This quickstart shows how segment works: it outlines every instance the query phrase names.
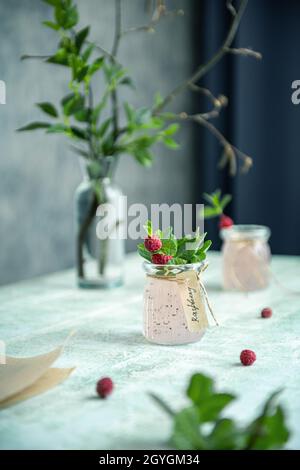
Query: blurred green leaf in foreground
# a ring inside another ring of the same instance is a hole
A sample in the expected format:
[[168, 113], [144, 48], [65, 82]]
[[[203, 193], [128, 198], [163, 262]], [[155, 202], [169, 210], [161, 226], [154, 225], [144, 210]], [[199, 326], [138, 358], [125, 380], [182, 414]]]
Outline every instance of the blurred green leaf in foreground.
[[200, 373], [192, 375], [186, 394], [191, 404], [178, 412], [173, 411], [169, 404], [156, 395], [151, 394], [152, 397], [173, 420], [173, 429], [169, 444], [174, 448], [184, 450], [269, 450], [282, 448], [288, 440], [290, 434], [285, 421], [285, 415], [281, 406], [275, 403], [280, 391], [273, 392], [263, 406], [262, 411], [254, 420], [244, 427], [240, 426], [234, 419], [223, 416], [223, 412], [228, 405], [236, 399], [234, 395], [227, 393], [220, 393], [215, 391], [213, 379]]

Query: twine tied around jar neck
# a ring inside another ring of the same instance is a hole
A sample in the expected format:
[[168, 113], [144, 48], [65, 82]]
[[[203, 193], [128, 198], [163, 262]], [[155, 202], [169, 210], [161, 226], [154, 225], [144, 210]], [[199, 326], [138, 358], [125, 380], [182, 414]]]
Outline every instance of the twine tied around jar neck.
[[[200, 290], [202, 293], [209, 311], [216, 325], [219, 326], [219, 324], [215, 316], [211, 305], [208, 296], [206, 289], [201, 279], [201, 274], [208, 268], [208, 263], [201, 263], [197, 269], [181, 269], [181, 265], [170, 265], [171, 269], [168, 269], [168, 265], [160, 267], [166, 270], [164, 275], [159, 273], [155, 274], [151, 273], [146, 273], [147, 277], [168, 281], [176, 282], [179, 285], [183, 285], [187, 284], [188, 280], [185, 274], [191, 271], [195, 272]], [[178, 276], [181, 275], [181, 277]]]

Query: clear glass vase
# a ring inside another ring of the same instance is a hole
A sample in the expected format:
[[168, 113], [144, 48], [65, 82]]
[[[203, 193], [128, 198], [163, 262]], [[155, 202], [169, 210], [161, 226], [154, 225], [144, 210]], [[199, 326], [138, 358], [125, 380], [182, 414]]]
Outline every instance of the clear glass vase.
[[[121, 234], [122, 224], [125, 219], [123, 205], [122, 192], [119, 187], [112, 183], [109, 177], [101, 178], [97, 180], [97, 184], [98, 192], [95, 191], [95, 182], [86, 175], [83, 180], [76, 190], [75, 195], [76, 229], [76, 254], [77, 278], [79, 287], [96, 288], [106, 288], [120, 286], [123, 282], [124, 256], [125, 258], [124, 240]], [[99, 238], [98, 225], [103, 219], [106, 216], [106, 233], [110, 234], [105, 238]], [[99, 215], [101, 204], [114, 209], [108, 214]], [[99, 190], [102, 196], [99, 199]]]
[[270, 264], [271, 254], [268, 242], [271, 233], [268, 227], [257, 225], [233, 225], [232, 227], [221, 230], [221, 237], [223, 240], [222, 252], [223, 272], [223, 284], [224, 288], [229, 290], [252, 291], [266, 288], [269, 284], [270, 278]]
[[193, 270], [198, 274], [204, 266], [204, 263], [180, 265], [169, 265], [161, 266], [146, 262], [143, 264], [147, 277], [144, 293], [144, 335], [147, 340], [154, 343], [165, 345], [177, 345], [195, 342], [200, 340], [205, 332], [205, 327], [200, 331], [194, 332], [189, 330], [188, 324], [181, 297], [179, 290], [179, 286], [175, 279], [175, 275]]

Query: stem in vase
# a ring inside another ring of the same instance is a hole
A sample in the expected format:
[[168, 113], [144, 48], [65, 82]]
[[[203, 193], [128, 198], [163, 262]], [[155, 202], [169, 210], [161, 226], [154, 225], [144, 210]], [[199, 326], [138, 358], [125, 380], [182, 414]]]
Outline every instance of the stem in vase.
[[120, 220], [116, 220], [114, 224], [110, 229], [109, 233], [106, 239], [100, 241], [100, 245], [99, 264], [99, 272], [102, 276], [104, 273], [107, 262], [109, 245], [109, 241], [111, 236], [115, 230], [117, 230], [121, 222]]
[[77, 239], [77, 273], [79, 278], [85, 278], [84, 269], [84, 259], [83, 250], [88, 231], [89, 228], [94, 219], [96, 213], [97, 205], [97, 199], [96, 195], [94, 195], [88, 212], [87, 213], [86, 217], [83, 221], [79, 228]]
[[100, 275], [104, 276], [106, 265], [107, 265], [108, 251], [108, 243], [109, 239], [107, 238], [103, 240], [100, 240], [100, 244], [99, 261], [99, 271]]

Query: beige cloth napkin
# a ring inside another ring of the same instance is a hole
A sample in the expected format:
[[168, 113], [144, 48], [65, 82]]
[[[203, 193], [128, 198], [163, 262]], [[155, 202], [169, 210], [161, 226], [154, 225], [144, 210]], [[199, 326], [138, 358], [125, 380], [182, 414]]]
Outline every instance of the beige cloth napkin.
[[27, 358], [22, 358], [6, 357], [6, 364], [0, 364], [0, 408], [6, 407], [44, 392], [52, 388], [60, 383], [70, 375], [74, 368], [61, 369], [55, 368], [50, 368], [51, 366], [60, 355], [63, 349], [63, 345], [46, 354]]

